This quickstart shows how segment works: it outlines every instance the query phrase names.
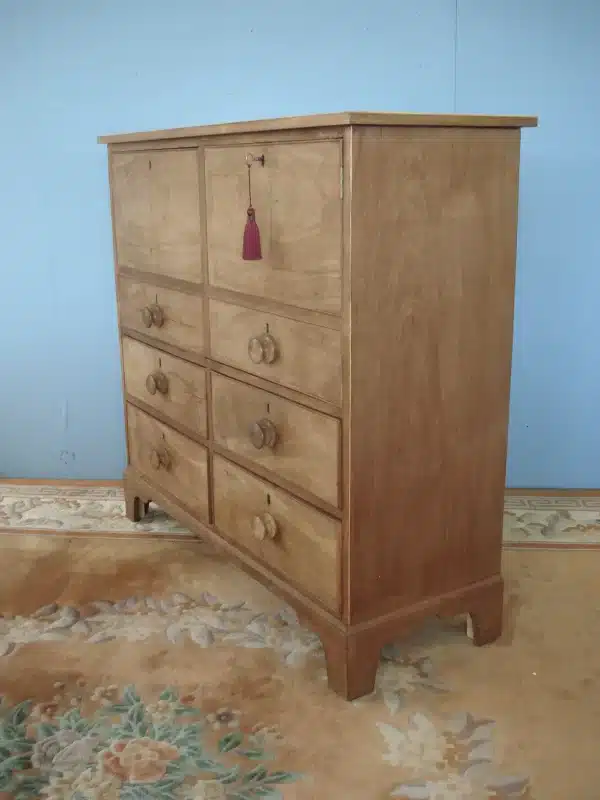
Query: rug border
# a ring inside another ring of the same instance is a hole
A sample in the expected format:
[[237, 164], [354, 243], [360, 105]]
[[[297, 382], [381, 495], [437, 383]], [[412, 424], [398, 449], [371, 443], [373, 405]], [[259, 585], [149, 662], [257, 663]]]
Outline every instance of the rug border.
[[[112, 539], [154, 542], [158, 541], [196, 543], [203, 541], [193, 534], [181, 534], [155, 533], [147, 531], [83, 531], [79, 530], [61, 531], [54, 529], [18, 528], [0, 527], [0, 536], [29, 535], [71, 539]], [[108, 489], [123, 488], [123, 480], [115, 479], [47, 479], [13, 478], [0, 476], [0, 485], [13, 486], [30, 486], [74, 488], [103, 488]], [[600, 489], [561, 489], [505, 488], [506, 498], [531, 497], [566, 499], [571, 498], [600, 498]], [[527, 541], [503, 541], [502, 546], [503, 550], [541, 549], [550, 551], [563, 550], [589, 550], [600, 551], [600, 542], [555, 542], [529, 540]]]
[[[123, 479], [70, 479], [66, 478], [54, 479], [40, 478], [36, 479], [30, 478], [13, 478], [5, 476], [0, 476], [0, 484], [15, 485], [80, 486], [114, 488], [123, 488]], [[588, 488], [584, 489], [570, 488], [507, 488], [505, 490], [505, 495], [510, 496], [570, 497], [600, 497], [600, 488]]]

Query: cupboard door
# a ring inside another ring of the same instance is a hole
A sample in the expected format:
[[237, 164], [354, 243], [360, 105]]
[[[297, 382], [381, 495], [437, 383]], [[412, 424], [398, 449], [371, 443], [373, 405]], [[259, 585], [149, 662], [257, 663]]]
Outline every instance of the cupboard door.
[[198, 157], [196, 149], [116, 153], [111, 156], [111, 175], [117, 257], [119, 265], [193, 282], [202, 282], [202, 247], [199, 202], [199, 174]]
[[[304, 308], [338, 314], [341, 309], [341, 244], [342, 222], [341, 186], [342, 151], [340, 141], [316, 142], [205, 148], [205, 161], [209, 282], [215, 286]], [[264, 165], [254, 160], [250, 169], [252, 201], [261, 238], [262, 260], [244, 261], [242, 257], [242, 242], [248, 204], [248, 168], [246, 159], [249, 154], [255, 157], [264, 155]]]

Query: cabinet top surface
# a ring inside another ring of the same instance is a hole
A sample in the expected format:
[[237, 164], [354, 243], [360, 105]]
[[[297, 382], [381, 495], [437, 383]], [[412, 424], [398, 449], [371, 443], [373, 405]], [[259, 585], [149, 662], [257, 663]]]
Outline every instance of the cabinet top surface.
[[106, 144], [113, 143], [214, 136], [219, 135], [268, 132], [281, 130], [305, 129], [357, 125], [394, 126], [510, 128], [533, 127], [537, 126], [537, 116], [505, 116], [384, 112], [339, 112], [335, 113], [234, 122], [192, 127], [185, 127], [161, 130], [105, 135], [99, 137], [98, 142]]

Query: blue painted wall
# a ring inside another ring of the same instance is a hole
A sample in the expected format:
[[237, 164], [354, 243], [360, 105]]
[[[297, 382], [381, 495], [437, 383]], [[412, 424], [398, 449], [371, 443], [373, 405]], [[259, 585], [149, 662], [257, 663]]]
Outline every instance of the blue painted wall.
[[518, 287], [508, 484], [526, 486], [600, 486], [600, 376], [598, 352], [600, 325], [595, 292], [599, 287], [600, 234], [594, 231], [594, 211], [599, 208], [600, 161], [593, 139], [598, 132], [600, 56], [593, 43], [600, 38], [600, 4], [590, 0], [571, 3], [548, 0], [373, 0], [368, 4], [323, 0], [295, 4], [273, 0], [209, 3], [196, 0], [105, 0], [95, 3], [72, 0], [0, 0], [0, 276], [4, 302], [0, 316], [0, 473], [8, 476], [118, 478], [125, 460], [105, 153], [95, 140], [99, 133], [206, 123], [235, 119], [355, 109], [541, 114], [541, 128], [524, 134]]
[[520, 225], [508, 470], [508, 485], [542, 487], [600, 487], [600, 2], [596, 0], [459, 0], [457, 63], [457, 110], [492, 113], [537, 113], [540, 118], [540, 128], [524, 131], [521, 173]]

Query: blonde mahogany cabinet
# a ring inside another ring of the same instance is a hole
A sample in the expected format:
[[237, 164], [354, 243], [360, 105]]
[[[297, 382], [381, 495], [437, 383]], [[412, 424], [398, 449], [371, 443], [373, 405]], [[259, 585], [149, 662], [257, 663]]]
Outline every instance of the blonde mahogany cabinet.
[[257, 578], [281, 594], [320, 635], [326, 653], [330, 686], [347, 699], [372, 691], [381, 647], [433, 615], [470, 614], [475, 644], [493, 642], [502, 630], [501, 540], [513, 321], [520, 129], [537, 124], [535, 118], [343, 113], [100, 137], [108, 149], [128, 453], [125, 488], [128, 517], [138, 521], [152, 499], [199, 536], [214, 541]]

